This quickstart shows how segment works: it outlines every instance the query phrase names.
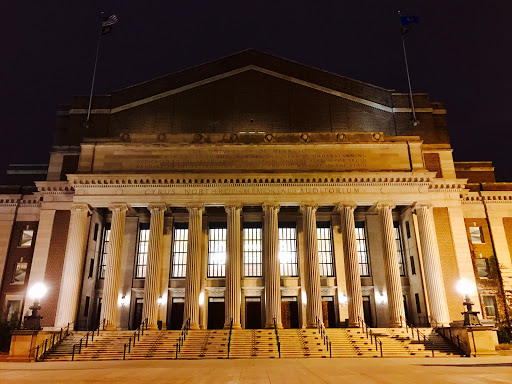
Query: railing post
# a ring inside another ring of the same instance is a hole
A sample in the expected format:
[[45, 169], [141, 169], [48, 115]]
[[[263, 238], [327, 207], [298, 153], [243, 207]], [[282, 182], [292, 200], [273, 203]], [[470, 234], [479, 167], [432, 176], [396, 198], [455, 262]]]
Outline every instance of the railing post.
[[176, 346], [176, 359], [178, 359], [178, 347], [179, 343], [177, 343]]
[[128, 353], [131, 353], [131, 337], [129, 338], [128, 349]]
[[86, 337], [85, 347], [89, 346], [88, 345], [89, 332], [87, 332]]
[[382, 359], [383, 356], [382, 343], [379, 339], [380, 347], [380, 353]]
[[36, 348], [35, 359], [36, 363], [37, 362], [39, 355], [39, 344]]
[[332, 345], [330, 340], [329, 342], [329, 350], [330, 358], [332, 358]]
[[60, 331], [60, 341], [62, 338], [62, 333], [63, 329], [61, 326]]
[[81, 354], [82, 343], [83, 337], [81, 340], [80, 338], [79, 346], [79, 350], [78, 354]]
[[72, 354], [72, 361], [74, 361], [75, 350], [75, 346], [77, 345], [73, 345]]
[[123, 360], [125, 360], [126, 354], [126, 342], [124, 345], [123, 356]]

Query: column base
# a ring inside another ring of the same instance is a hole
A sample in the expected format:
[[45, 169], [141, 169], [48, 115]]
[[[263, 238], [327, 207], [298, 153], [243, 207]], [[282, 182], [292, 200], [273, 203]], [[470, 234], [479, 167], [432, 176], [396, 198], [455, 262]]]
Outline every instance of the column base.
[[198, 323], [191, 323], [189, 329], [196, 330], [200, 329], [200, 327]]
[[402, 322], [390, 322], [389, 327], [390, 328], [401, 328], [403, 326]]
[[[274, 328], [274, 324], [272, 323], [268, 324], [266, 324], [265, 327], [267, 329], [272, 329]], [[277, 322], [276, 325], [278, 329], [283, 329], [282, 323], [281, 322]]]
[[349, 322], [348, 325], [349, 328], [360, 328], [360, 323], [358, 322]]
[[149, 330], [158, 330], [158, 325], [156, 324], [148, 324], [146, 329]]
[[[306, 327], [306, 328], [311, 329], [317, 328], [317, 324], [315, 323], [308, 323]], [[322, 324], [323, 326], [323, 323]]]
[[117, 327], [113, 324], [106, 324], [104, 330], [107, 331], [116, 331], [117, 329]]
[[[233, 323], [233, 324], [232, 328], [235, 329], [241, 329], [241, 324], [239, 323]], [[230, 323], [228, 323], [224, 325], [224, 329], [230, 329]]]

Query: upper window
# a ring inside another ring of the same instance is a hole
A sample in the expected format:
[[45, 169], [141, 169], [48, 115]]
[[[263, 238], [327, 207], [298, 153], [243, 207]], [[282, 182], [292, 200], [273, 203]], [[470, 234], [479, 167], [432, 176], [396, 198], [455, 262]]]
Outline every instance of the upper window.
[[278, 256], [280, 261], [280, 272], [281, 276], [298, 276], [297, 242], [296, 223], [279, 223], [278, 233], [279, 245], [279, 252]]
[[327, 222], [317, 222], [318, 253], [320, 270], [320, 276], [334, 276], [333, 258], [332, 245], [332, 233], [331, 229], [330, 222], [326, 221]]
[[496, 318], [497, 316], [496, 303], [495, 296], [487, 295], [486, 296], [482, 296], [484, 307], [484, 312], [486, 317], [491, 318]]
[[470, 238], [472, 243], [484, 243], [484, 240], [481, 227], [477, 227], [473, 226], [474, 227], [469, 227]]
[[22, 232], [19, 243], [19, 247], [31, 247], [33, 238], [34, 230], [28, 229], [26, 229], [22, 231]]
[[174, 229], [173, 243], [172, 256], [172, 272], [171, 276], [174, 278], [182, 278], [186, 277], [187, 250], [188, 240], [188, 223], [176, 223]]
[[243, 249], [244, 271], [244, 276], [249, 277], [261, 277], [263, 272], [262, 272], [263, 236], [261, 223], [257, 223], [245, 222], [243, 230]]
[[11, 284], [24, 284], [25, 282], [26, 275], [27, 271], [28, 263], [24, 262], [19, 262], [17, 263], [16, 263]]
[[403, 250], [402, 242], [401, 237], [401, 230], [400, 226], [398, 222], [394, 222], [395, 237], [396, 243], [398, 261], [400, 273], [401, 276], [405, 276], [405, 270]]
[[109, 251], [110, 233], [110, 223], [106, 224], [103, 230], [103, 237], [101, 250], [100, 265], [99, 278], [102, 279], [105, 277], [105, 274], [107, 259]]
[[365, 222], [355, 222], [357, 250], [359, 261], [360, 272], [360, 276], [370, 276], [369, 260], [368, 255], [366, 239]]
[[226, 261], [227, 257], [226, 244], [227, 232], [226, 223], [209, 223], [208, 248], [208, 260], [207, 277], [226, 277]]
[[149, 234], [150, 230], [149, 227], [149, 223], [141, 223], [139, 227], [139, 233], [137, 255], [136, 271], [135, 278], [144, 278], [146, 275], [146, 270], [148, 250], [149, 240]]
[[488, 278], [489, 273], [489, 269], [488, 260], [485, 258], [476, 258], [475, 261], [475, 265], [477, 269], [478, 277], [481, 278]]

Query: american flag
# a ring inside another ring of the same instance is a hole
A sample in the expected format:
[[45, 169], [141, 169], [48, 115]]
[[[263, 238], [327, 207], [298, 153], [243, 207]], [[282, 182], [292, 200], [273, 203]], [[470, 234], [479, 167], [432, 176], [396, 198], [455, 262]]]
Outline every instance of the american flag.
[[117, 15], [113, 14], [109, 17], [108, 18], [104, 18], [102, 23], [102, 27], [107, 27], [116, 24], [118, 21]]

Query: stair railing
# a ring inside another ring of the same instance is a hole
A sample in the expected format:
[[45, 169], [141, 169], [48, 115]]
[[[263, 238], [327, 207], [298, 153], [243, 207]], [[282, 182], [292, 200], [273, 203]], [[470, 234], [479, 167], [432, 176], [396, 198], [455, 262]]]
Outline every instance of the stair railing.
[[177, 360], [178, 358], [178, 353], [181, 352], [181, 345], [182, 347], [190, 328], [190, 319], [189, 317], [182, 327], [182, 328], [177, 344], [176, 342], [176, 347], [175, 354]]
[[60, 327], [60, 331], [52, 333], [52, 335], [44, 340], [43, 340], [41, 344], [37, 345], [34, 350], [34, 359], [36, 362], [55, 346], [59, 343], [70, 334], [69, 327], [74, 324], [69, 322], [65, 328]]
[[435, 345], [434, 341], [430, 339], [421, 331], [411, 323], [408, 322], [407, 318], [400, 316], [401, 326], [405, 323], [406, 329], [406, 333], [408, 334], [410, 329], [412, 338], [413, 341], [415, 338], [415, 332], [418, 343], [421, 343], [421, 339], [423, 339], [423, 343], [426, 348], [427, 344], [427, 340], [428, 341], [430, 342], [430, 346], [432, 357], [435, 357]]
[[227, 357], [229, 360], [230, 352], [230, 347], [232, 334], [233, 322], [233, 318], [231, 318], [230, 323], [229, 336], [228, 340]]
[[431, 317], [430, 320], [431, 324], [433, 325], [434, 331], [446, 340], [458, 348], [459, 350], [464, 356], [469, 357], [471, 356], [471, 351], [470, 347], [467, 343], [460, 339], [459, 335], [454, 336], [451, 331], [451, 327], [444, 327], [444, 324], [437, 322], [437, 320]]
[[278, 355], [280, 359], [281, 357], [281, 345], [280, 341], [277, 327], [277, 323], [276, 318], [273, 318], [274, 329], [276, 338], [276, 342], [278, 350]]
[[128, 342], [125, 343], [123, 347], [123, 360], [127, 359], [126, 358], [126, 353], [128, 349], [128, 354], [131, 353], [132, 339], [133, 341], [133, 346], [134, 348], [136, 344], [137, 343], [135, 342], [140, 340], [140, 334], [144, 335], [144, 330], [148, 328], [148, 318], [144, 319], [139, 326], [134, 332], [132, 336], [130, 336]]
[[326, 332], [324, 324], [320, 321], [318, 317], [315, 318], [316, 324], [316, 326], [319, 333], [323, 340], [324, 345], [326, 345], [327, 349], [328, 353], [329, 351], [330, 358], [332, 358], [332, 345], [330, 340]]
[[363, 331], [366, 335], [367, 339], [369, 338], [372, 345], [375, 343], [375, 350], [378, 351], [380, 346], [380, 356], [383, 357], [382, 341], [378, 337], [375, 333], [365, 322], [362, 318], [358, 316], [358, 322]]
[[[92, 343], [94, 340], [94, 335], [99, 336], [100, 327], [103, 331], [105, 327], [105, 319], [104, 319], [98, 324], [97, 329], [90, 331], [87, 332], [86, 335], [81, 338], [78, 342], [73, 345], [72, 352], [72, 361], [74, 361], [75, 354], [81, 354], [81, 352], [83, 344], [85, 344], [84, 348], [88, 346], [89, 338], [90, 337]], [[69, 323], [68, 325], [68, 332], [69, 330]]]

